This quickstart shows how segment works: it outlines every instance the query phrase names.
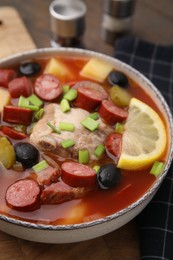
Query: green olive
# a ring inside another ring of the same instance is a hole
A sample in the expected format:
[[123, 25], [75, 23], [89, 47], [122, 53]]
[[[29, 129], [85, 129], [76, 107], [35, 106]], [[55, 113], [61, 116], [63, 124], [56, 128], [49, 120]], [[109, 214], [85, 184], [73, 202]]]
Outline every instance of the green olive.
[[120, 107], [124, 107], [128, 106], [130, 102], [131, 96], [127, 90], [120, 87], [116, 85], [114, 86], [110, 89], [110, 98], [112, 102], [116, 105]]
[[0, 137], [0, 160], [4, 166], [8, 169], [8, 168], [12, 167], [13, 163], [14, 165], [15, 159], [15, 152], [13, 147], [9, 140], [5, 137]]

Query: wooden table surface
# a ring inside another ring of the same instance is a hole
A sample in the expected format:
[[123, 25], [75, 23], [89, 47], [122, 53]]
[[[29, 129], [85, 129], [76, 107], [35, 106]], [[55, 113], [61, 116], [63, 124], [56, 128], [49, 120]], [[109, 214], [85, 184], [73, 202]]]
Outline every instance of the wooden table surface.
[[[135, 219], [121, 228], [111, 233], [99, 238], [83, 242], [71, 244], [63, 244], [57, 245], [36, 243], [16, 238], [1, 232], [0, 233], [0, 260], [17, 259], [25, 260], [38, 259], [44, 260], [55, 259], [63, 260], [84, 259], [111, 260], [111, 259], [122, 260], [135, 260], [140, 259], [139, 239]], [[152, 42], [163, 44], [173, 44], [173, 0], [138, 0], [136, 4], [135, 12], [131, 34]], [[50, 38], [49, 15], [48, 8], [51, 1], [49, 0], [24, 0], [0, 0], [0, 7], [7, 6], [11, 6], [17, 9], [35, 44], [38, 48], [50, 46]], [[84, 37], [84, 41], [86, 48], [110, 55], [113, 55], [115, 51], [114, 46], [108, 44], [103, 41], [100, 36], [102, 16], [102, 6], [103, 0], [85, 0], [88, 10], [86, 20], [87, 27]]]

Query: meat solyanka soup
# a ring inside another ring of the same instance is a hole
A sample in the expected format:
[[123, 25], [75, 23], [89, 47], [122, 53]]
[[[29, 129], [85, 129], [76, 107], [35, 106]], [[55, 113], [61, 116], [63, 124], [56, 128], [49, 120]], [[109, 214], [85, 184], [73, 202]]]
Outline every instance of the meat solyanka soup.
[[128, 206], [141, 197], [151, 186], [162, 172], [167, 155], [166, 151], [167, 141], [164, 118], [157, 105], [144, 90], [123, 73], [109, 64], [96, 58], [66, 57], [61, 56], [52, 58], [26, 61], [11, 68], [0, 69], [0, 112], [1, 116], [0, 137], [0, 154], [1, 168], [0, 183], [1, 187], [0, 200], [0, 210], [2, 214], [27, 221], [55, 225], [87, 222], [110, 215]]

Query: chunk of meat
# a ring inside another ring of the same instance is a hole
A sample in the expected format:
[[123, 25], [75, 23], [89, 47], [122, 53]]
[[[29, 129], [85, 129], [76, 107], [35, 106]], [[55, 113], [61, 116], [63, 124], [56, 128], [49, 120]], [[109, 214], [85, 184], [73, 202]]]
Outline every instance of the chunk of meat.
[[41, 196], [41, 203], [44, 204], [59, 204], [73, 199], [82, 198], [87, 192], [91, 190], [92, 189], [86, 188], [75, 188], [71, 187], [66, 184], [62, 182], [56, 182], [58, 183], [54, 183], [44, 189]]
[[[108, 134], [114, 131], [112, 128], [103, 123], [101, 119], [98, 119], [100, 123], [99, 127], [96, 131], [92, 132], [82, 126], [81, 123], [89, 114], [87, 111], [79, 108], [73, 108], [67, 113], [63, 113], [59, 105], [57, 104], [48, 104], [45, 108], [43, 117], [38, 122], [34, 128], [32, 133], [30, 137], [30, 141], [40, 150], [45, 151], [50, 151], [59, 155], [63, 157], [71, 157], [76, 158], [78, 151], [84, 149], [88, 149], [90, 153], [90, 159], [97, 159], [94, 154], [94, 150], [99, 144], [104, 142], [105, 139]], [[74, 124], [75, 128], [74, 132], [61, 131], [61, 134], [53, 133], [51, 128], [47, 124], [47, 122], [51, 122], [56, 128], [59, 128], [59, 122], [66, 122]], [[63, 149], [60, 142], [67, 139], [71, 139], [75, 141], [75, 145], [71, 148]]]
[[43, 170], [38, 173], [37, 174], [37, 181], [40, 185], [44, 186], [44, 185], [48, 186], [52, 183], [53, 183], [57, 182], [61, 174], [58, 170], [53, 168], [53, 167], [50, 166], [48, 167], [47, 168]]

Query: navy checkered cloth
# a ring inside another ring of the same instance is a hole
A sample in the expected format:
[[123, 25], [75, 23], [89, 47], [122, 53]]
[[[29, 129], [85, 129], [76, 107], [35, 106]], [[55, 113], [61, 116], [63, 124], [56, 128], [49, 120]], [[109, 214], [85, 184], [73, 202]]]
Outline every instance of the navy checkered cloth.
[[[139, 228], [140, 241], [141, 259], [152, 260], [162, 259], [163, 260], [173, 260], [173, 165], [172, 165], [165, 179], [157, 193], [153, 199], [140, 215], [136, 218], [138, 222]], [[115, 57], [130, 65], [138, 70], [151, 80], [157, 88], [161, 91], [173, 113], [173, 46], [163, 46], [154, 44], [132, 37], [126, 37], [128, 38], [123, 38], [117, 41], [115, 48]]]

